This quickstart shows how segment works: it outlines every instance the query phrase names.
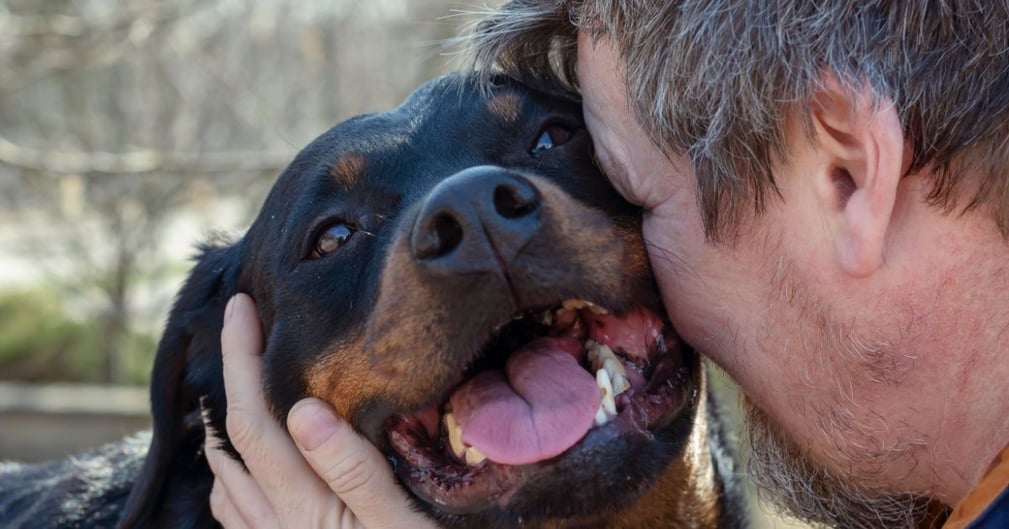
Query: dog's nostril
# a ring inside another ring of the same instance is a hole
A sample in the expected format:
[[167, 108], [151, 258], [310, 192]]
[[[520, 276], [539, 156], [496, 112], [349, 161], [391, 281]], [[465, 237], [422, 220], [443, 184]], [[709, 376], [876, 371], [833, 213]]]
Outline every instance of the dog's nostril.
[[451, 215], [447, 213], [440, 213], [432, 220], [430, 238], [423, 248], [419, 248], [418, 257], [423, 258], [430, 258], [443, 256], [453, 251], [461, 244], [463, 237], [463, 230], [458, 221]]
[[539, 204], [539, 199], [535, 190], [530, 186], [518, 185], [514, 185], [510, 183], [505, 183], [497, 186], [494, 191], [493, 199], [495, 209], [502, 217], [510, 219], [522, 217], [527, 215], [536, 209]]
[[434, 221], [434, 229], [439, 241], [439, 255], [449, 252], [458, 247], [462, 240], [463, 236], [463, 230], [459, 223], [452, 215], [442, 213], [438, 215]]
[[521, 176], [492, 166], [479, 166], [466, 169], [439, 182], [423, 200], [410, 234], [410, 247], [414, 258], [435, 270], [446, 273], [475, 272], [494, 272], [509, 264], [523, 247], [537, 234], [540, 227], [544, 198], [535, 184]]

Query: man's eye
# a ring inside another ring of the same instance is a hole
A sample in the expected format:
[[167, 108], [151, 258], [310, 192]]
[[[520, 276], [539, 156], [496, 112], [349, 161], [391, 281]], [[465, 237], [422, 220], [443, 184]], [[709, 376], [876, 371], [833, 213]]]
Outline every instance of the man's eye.
[[316, 259], [325, 257], [341, 248], [350, 238], [356, 231], [357, 229], [342, 222], [337, 222], [328, 226], [319, 236], [315, 244], [311, 257]]
[[564, 144], [568, 142], [573, 135], [573, 131], [567, 127], [557, 124], [552, 124], [544, 127], [540, 132], [537, 141], [529, 153], [535, 156], [539, 155], [545, 151]]

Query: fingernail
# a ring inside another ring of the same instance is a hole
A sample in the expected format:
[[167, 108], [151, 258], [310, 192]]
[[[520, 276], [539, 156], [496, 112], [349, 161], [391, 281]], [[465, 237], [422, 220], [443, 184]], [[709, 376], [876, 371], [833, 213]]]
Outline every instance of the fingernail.
[[305, 451], [312, 451], [318, 448], [334, 435], [340, 423], [332, 409], [317, 399], [304, 399], [296, 404], [292, 408], [289, 415], [288, 424], [292, 437]]

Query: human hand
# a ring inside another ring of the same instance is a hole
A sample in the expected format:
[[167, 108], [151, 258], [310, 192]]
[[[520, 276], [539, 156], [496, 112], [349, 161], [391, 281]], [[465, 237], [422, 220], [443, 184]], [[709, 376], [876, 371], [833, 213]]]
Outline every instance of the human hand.
[[432, 522], [410, 508], [406, 494], [396, 483], [388, 462], [372, 444], [360, 436], [323, 401], [310, 398], [298, 402], [290, 411], [288, 421], [289, 436], [269, 412], [263, 395], [260, 357], [263, 346], [262, 332], [253, 301], [243, 293], [231, 299], [226, 309], [221, 339], [227, 407], [227, 430], [233, 444], [245, 461], [247, 472], [213, 442], [211, 428], [207, 432], [206, 456], [215, 477], [211, 498], [211, 508], [215, 518], [226, 528], [434, 528]]

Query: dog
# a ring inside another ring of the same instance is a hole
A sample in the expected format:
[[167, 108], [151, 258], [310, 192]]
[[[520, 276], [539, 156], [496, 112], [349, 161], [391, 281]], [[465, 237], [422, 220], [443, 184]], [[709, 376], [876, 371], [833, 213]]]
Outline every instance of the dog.
[[234, 243], [205, 244], [174, 305], [156, 355], [151, 384], [153, 430], [71, 459], [30, 466], [7, 463], [0, 470], [0, 527], [216, 528], [208, 502], [213, 479], [203, 455], [202, 403], [227, 452], [241, 460], [226, 437], [220, 338], [225, 303], [238, 291], [255, 298], [266, 338], [263, 361], [266, 397], [280, 422], [295, 402], [309, 395], [326, 400], [387, 455], [419, 510], [447, 528], [699, 527], [728, 529], [745, 525], [740, 489], [698, 355], [678, 339], [664, 317], [641, 237], [641, 210], [623, 201], [596, 167], [577, 101], [533, 90], [513, 80], [453, 74], [425, 83], [393, 111], [356, 117], [334, 127], [302, 150], [279, 178], [247, 233]]

